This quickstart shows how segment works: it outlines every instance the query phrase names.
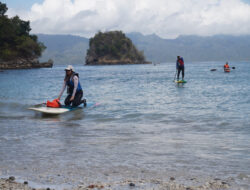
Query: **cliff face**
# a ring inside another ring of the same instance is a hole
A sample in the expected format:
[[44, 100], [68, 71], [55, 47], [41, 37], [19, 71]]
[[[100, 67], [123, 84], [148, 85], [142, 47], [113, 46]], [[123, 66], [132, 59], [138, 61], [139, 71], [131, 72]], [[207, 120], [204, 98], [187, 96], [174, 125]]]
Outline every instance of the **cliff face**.
[[87, 50], [86, 61], [86, 65], [105, 65], [126, 64], [140, 64], [151, 63], [145, 61], [145, 56], [144, 58], [143, 52], [138, 51], [136, 47], [133, 45], [132, 41], [128, 38], [120, 31], [112, 31], [110, 32], [106, 32], [104, 33], [100, 32], [94, 36], [94, 38], [89, 39], [89, 49]]
[[1, 61], [0, 59], [0, 70], [9, 69], [23, 69], [40, 68], [47, 67], [51, 68], [53, 66], [53, 62], [52, 60], [48, 60], [48, 62], [43, 62], [41, 63], [37, 60], [39, 59], [33, 58], [27, 59], [19, 58], [19, 59], [8, 61]]

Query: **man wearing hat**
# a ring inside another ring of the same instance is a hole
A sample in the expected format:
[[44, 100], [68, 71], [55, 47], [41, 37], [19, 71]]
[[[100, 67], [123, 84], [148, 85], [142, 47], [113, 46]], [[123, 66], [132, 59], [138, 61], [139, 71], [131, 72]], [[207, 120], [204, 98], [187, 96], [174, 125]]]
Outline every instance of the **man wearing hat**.
[[67, 85], [67, 91], [68, 95], [65, 100], [64, 102], [66, 106], [71, 106], [76, 107], [80, 105], [82, 103], [84, 103], [84, 106], [86, 106], [86, 101], [85, 99], [81, 100], [83, 93], [81, 85], [79, 81], [79, 77], [78, 73], [75, 73], [72, 65], [68, 65], [66, 69], [65, 70], [66, 73], [65, 74], [64, 83], [61, 91], [58, 97], [59, 101]]

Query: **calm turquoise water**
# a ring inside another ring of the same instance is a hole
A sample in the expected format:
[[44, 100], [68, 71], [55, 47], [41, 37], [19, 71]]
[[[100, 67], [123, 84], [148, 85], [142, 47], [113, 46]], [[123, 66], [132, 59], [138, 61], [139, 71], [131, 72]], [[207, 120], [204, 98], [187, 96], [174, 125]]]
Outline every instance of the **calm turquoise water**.
[[[178, 180], [184, 182], [192, 176], [199, 178], [233, 178], [236, 184], [249, 190], [250, 176], [250, 89], [249, 81], [250, 71], [250, 63], [229, 63], [237, 68], [229, 73], [224, 73], [222, 69], [224, 63], [210, 62], [208, 63], [186, 63], [186, 84], [177, 85], [173, 82], [175, 71], [175, 64], [145, 65], [103, 66], [74, 66], [80, 75], [80, 79], [87, 101], [101, 103], [97, 107], [78, 110], [61, 116], [50, 117], [35, 113], [27, 108], [57, 97], [62, 85], [64, 74], [64, 66], [56, 66], [52, 69], [12, 70], [0, 72], [0, 175], [4, 176], [13, 175], [36, 182], [40, 184], [74, 185], [81, 181], [109, 181], [113, 182], [126, 179], [151, 179], [158, 178], [163, 179], [173, 175]], [[217, 68], [216, 72], [210, 72], [211, 68]]]

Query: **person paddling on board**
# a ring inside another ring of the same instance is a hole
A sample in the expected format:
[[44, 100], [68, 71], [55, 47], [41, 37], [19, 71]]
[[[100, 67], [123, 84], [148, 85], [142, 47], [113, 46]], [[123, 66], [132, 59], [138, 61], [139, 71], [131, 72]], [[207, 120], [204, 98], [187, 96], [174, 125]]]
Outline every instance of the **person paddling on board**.
[[181, 71], [182, 73], [182, 80], [184, 80], [184, 59], [182, 57], [178, 56], [177, 55], [176, 68], [178, 72], [177, 75], [177, 81], [179, 81], [179, 77]]
[[81, 100], [81, 99], [83, 95], [83, 91], [81, 85], [79, 81], [79, 74], [74, 72], [74, 69], [72, 65], [68, 65], [66, 69], [65, 68], [66, 75], [65, 73], [64, 84], [58, 97], [59, 101], [67, 85], [67, 91], [68, 95], [65, 100], [64, 102], [66, 106], [71, 106], [76, 107], [83, 103], [85, 107], [86, 105], [86, 99]]

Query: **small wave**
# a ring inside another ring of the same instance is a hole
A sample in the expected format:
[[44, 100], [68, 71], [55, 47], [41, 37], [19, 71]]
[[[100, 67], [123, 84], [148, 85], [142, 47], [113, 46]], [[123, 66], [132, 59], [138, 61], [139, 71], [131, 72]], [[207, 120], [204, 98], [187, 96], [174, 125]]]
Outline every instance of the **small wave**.
[[4, 119], [8, 118], [15, 119], [21, 119], [28, 115], [28, 111], [27, 108], [31, 106], [30, 105], [24, 104], [17, 102], [0, 102], [0, 119]]
[[15, 142], [20, 141], [23, 139], [23, 137], [18, 137], [20, 136], [16, 137], [18, 136], [12, 136], [14, 137], [8, 136], [9, 137], [5, 136], [1, 136], [3, 137], [0, 137], [0, 141], [1, 143], [9, 141], [17, 141]]
[[0, 119], [23, 119], [24, 117], [24, 115], [12, 115], [8, 114], [7, 116], [7, 114], [5, 115], [0, 112]]
[[33, 105], [21, 103], [22, 102], [6, 102], [0, 101], [0, 110], [7, 109], [13, 109], [17, 110], [18, 108], [18, 110], [23, 109], [27, 109], [29, 107], [33, 106]]

